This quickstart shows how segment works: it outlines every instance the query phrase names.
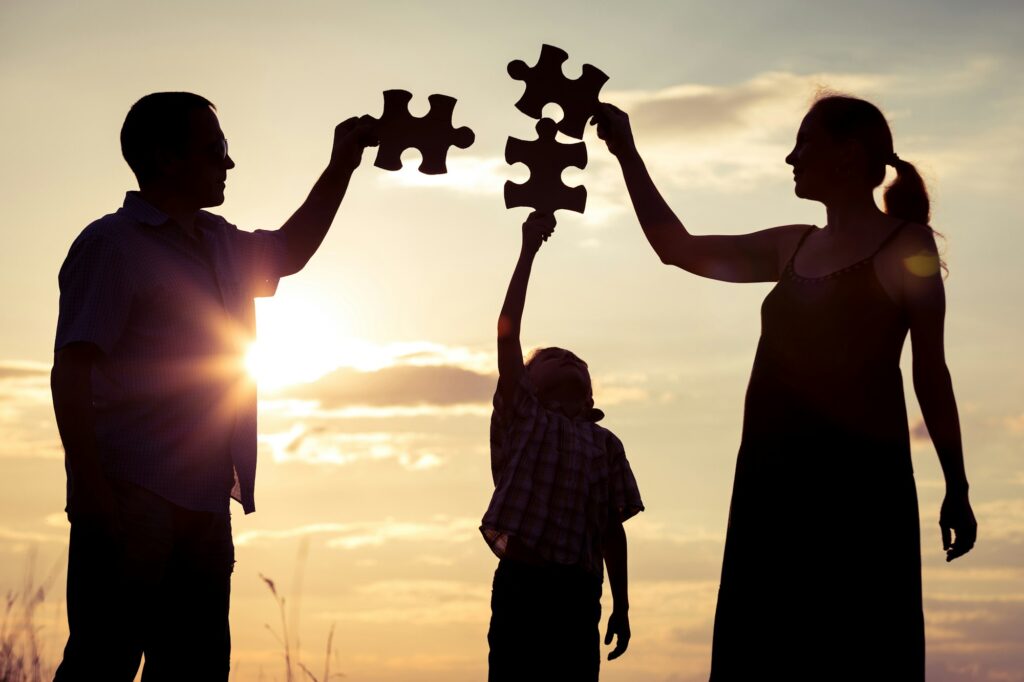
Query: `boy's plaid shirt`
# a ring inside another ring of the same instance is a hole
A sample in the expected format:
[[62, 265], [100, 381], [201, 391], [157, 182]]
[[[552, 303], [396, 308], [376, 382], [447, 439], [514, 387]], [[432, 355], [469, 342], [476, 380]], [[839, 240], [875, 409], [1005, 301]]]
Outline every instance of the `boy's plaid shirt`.
[[576, 564], [603, 579], [603, 543], [609, 515], [615, 513], [624, 521], [644, 509], [637, 484], [625, 455], [622, 443], [614, 434], [587, 418], [572, 419], [540, 403], [524, 371], [511, 405], [504, 405], [500, 393], [495, 393], [490, 432], [491, 465], [495, 489], [480, 528], [485, 540], [499, 558], [503, 556], [510, 536], [546, 561], [562, 564]]

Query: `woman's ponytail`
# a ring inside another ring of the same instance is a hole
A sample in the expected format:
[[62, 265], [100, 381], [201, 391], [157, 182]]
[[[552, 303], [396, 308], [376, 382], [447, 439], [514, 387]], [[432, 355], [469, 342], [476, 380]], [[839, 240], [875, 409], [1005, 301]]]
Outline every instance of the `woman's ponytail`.
[[885, 212], [894, 217], [907, 220], [924, 225], [929, 224], [930, 214], [930, 199], [922, 177], [912, 163], [903, 160], [893, 154], [889, 164], [895, 168], [897, 176], [885, 189], [883, 196]]

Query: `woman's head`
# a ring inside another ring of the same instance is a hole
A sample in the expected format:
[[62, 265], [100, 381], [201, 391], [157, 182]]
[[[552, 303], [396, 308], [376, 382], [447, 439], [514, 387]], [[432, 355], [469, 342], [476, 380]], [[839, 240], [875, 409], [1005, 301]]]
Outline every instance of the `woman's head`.
[[785, 160], [794, 167], [795, 192], [800, 197], [826, 202], [835, 197], [859, 191], [869, 192], [884, 182], [886, 165], [894, 166], [898, 177], [884, 190], [885, 213], [926, 225], [929, 220], [929, 198], [922, 179], [913, 165], [898, 158], [894, 152], [892, 135], [885, 117], [876, 106], [864, 100], [843, 95], [829, 94], [817, 98], [802, 122], [795, 146]]

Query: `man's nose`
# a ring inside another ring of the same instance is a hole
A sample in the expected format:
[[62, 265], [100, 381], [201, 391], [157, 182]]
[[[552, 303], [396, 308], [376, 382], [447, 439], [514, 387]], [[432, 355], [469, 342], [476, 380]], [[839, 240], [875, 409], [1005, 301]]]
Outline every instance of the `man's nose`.
[[236, 165], [232, 158], [228, 154], [224, 160], [226, 169], [233, 169]]

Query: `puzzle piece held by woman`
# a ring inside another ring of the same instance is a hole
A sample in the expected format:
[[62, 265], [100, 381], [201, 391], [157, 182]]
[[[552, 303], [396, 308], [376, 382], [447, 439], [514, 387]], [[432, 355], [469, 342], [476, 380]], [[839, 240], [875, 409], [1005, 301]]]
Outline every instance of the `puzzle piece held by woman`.
[[557, 126], [553, 120], [543, 117], [536, 125], [538, 140], [528, 141], [510, 137], [507, 141], [505, 152], [506, 162], [510, 164], [523, 163], [531, 169], [531, 177], [524, 183], [505, 182], [504, 195], [506, 208], [525, 206], [541, 211], [551, 213], [560, 208], [583, 213], [586, 202], [586, 190], [584, 186], [569, 187], [562, 182], [561, 175], [565, 168], [572, 166], [584, 169], [588, 160], [584, 142], [566, 144], [557, 142], [555, 138]]
[[416, 148], [421, 153], [422, 161], [419, 167], [420, 172], [433, 175], [447, 173], [446, 156], [450, 146], [466, 149], [475, 141], [475, 135], [469, 127], [453, 128], [452, 117], [456, 99], [447, 95], [434, 94], [429, 96], [430, 110], [426, 116], [414, 117], [409, 112], [408, 105], [412, 97], [408, 91], [393, 89], [384, 91], [384, 109], [377, 125], [379, 144], [374, 165], [385, 170], [400, 170], [402, 166], [401, 155], [408, 147]]
[[582, 68], [582, 75], [575, 80], [564, 77], [561, 66], [568, 58], [568, 54], [559, 48], [544, 43], [536, 66], [530, 67], [519, 59], [508, 63], [507, 70], [512, 79], [524, 81], [526, 85], [524, 93], [515, 106], [523, 113], [535, 119], [541, 119], [544, 105], [556, 102], [562, 109], [564, 118], [556, 125], [559, 131], [577, 139], [582, 139], [587, 122], [597, 110], [599, 92], [609, 77], [591, 64], [585, 64]]

